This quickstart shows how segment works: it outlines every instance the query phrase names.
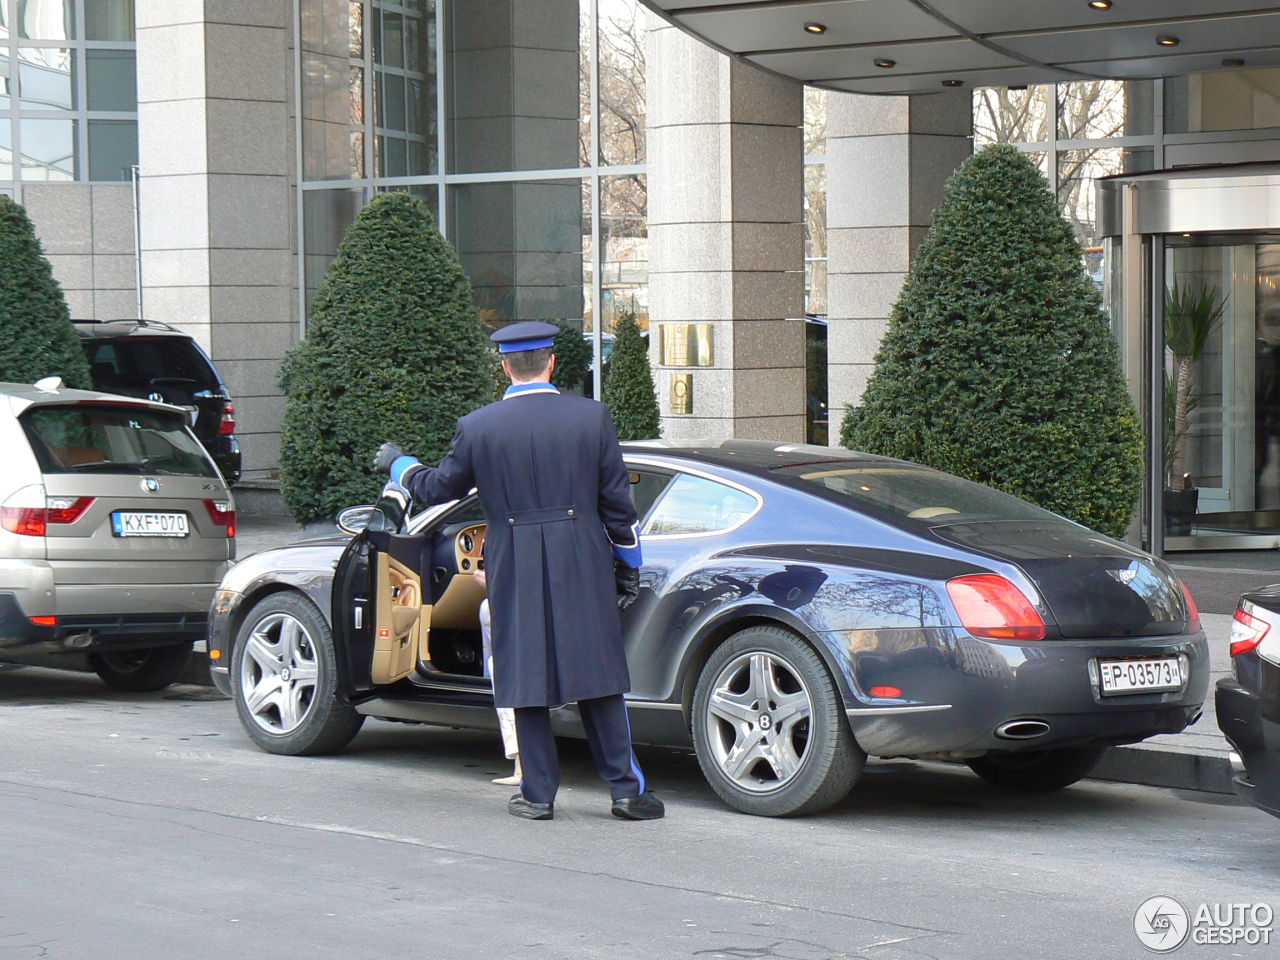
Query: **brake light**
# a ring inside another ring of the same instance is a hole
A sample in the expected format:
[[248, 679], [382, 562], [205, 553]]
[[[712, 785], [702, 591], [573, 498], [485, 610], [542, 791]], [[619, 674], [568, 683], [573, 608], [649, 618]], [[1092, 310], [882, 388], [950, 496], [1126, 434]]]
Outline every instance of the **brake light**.
[[236, 424], [234, 417], [234, 405], [227, 401], [224, 405], [219, 426], [219, 434], [224, 436], [233, 434], [235, 430]]
[[956, 578], [947, 582], [947, 591], [965, 629], [975, 636], [994, 639], [1037, 640], [1045, 637], [1045, 628], [1042, 618], [1019, 588], [1004, 577], [993, 574], [981, 574]]
[[1237, 607], [1233, 615], [1233, 621], [1230, 636], [1230, 656], [1235, 657], [1255, 649], [1269, 632], [1270, 624], [1261, 618], [1248, 612], [1241, 607]]
[[37, 485], [30, 485], [19, 490], [0, 506], [0, 523], [6, 531], [25, 536], [46, 536], [48, 524], [65, 525], [77, 522], [96, 498], [46, 497], [43, 488]]
[[1179, 581], [1186, 606], [1188, 623], [1198, 630], [1200, 625], [1200, 620], [1197, 607], [1185, 583]]
[[27, 618], [34, 624], [40, 626], [56, 626], [56, 616], [37, 616]]
[[223, 526], [227, 528], [227, 536], [230, 538], [235, 536], [235, 526], [236, 512], [229, 501], [203, 500], [205, 507], [213, 523], [218, 526]]

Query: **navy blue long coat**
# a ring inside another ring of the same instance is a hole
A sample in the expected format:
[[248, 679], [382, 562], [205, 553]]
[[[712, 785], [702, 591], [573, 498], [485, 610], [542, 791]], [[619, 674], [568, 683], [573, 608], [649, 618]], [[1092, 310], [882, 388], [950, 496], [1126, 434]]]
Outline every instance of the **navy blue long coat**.
[[429, 505], [463, 497], [475, 486], [487, 519], [484, 553], [492, 626], [495, 705], [505, 707], [552, 705], [628, 692], [630, 686], [617, 604], [612, 545], [638, 548], [638, 524], [614, 424], [604, 405], [539, 383], [460, 418], [452, 446], [437, 468], [415, 465], [402, 473], [401, 482], [417, 500]]

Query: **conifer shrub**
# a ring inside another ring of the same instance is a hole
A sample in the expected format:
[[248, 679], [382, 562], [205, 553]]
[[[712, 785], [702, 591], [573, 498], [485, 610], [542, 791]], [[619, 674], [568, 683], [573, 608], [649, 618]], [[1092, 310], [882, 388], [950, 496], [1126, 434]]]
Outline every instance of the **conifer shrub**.
[[280, 378], [288, 399], [281, 437], [281, 490], [289, 510], [300, 523], [329, 518], [345, 506], [373, 502], [386, 478], [372, 473], [371, 462], [382, 441], [393, 440], [426, 463], [435, 463], [447, 451], [458, 418], [487, 402], [492, 394], [491, 350], [481, 326], [469, 282], [454, 250], [438, 231], [428, 206], [405, 192], [379, 193], [353, 221], [315, 297], [305, 339], [285, 358]]
[[603, 401], [609, 410], [621, 440], [653, 439], [660, 437], [660, 417], [649, 359], [647, 342], [641, 335], [635, 312], [627, 310], [620, 314], [615, 330], [615, 337], [608, 375], [603, 386]]
[[593, 355], [592, 344], [586, 339], [581, 331], [566, 322], [554, 321], [561, 331], [553, 340], [553, 352], [556, 358], [556, 365], [550, 381], [562, 391], [573, 391], [581, 387], [589, 371]]
[[1140, 490], [1142, 434], [1119, 362], [1117, 346], [1098, 293], [1082, 267], [1080, 247], [1044, 179], [1029, 157], [1008, 145], [995, 145], [974, 154], [952, 176], [892, 313], [860, 408], [848, 408], [841, 432], [841, 444], [854, 449], [915, 461], [1006, 491], [1113, 537], [1124, 536]]
[[90, 371], [78, 335], [72, 325], [68, 307], [62, 289], [54, 278], [51, 265], [44, 255], [33, 225], [24, 208], [6, 196], [0, 195], [0, 381], [27, 384], [49, 376], [60, 376], [66, 386], [83, 389], [91, 388]]

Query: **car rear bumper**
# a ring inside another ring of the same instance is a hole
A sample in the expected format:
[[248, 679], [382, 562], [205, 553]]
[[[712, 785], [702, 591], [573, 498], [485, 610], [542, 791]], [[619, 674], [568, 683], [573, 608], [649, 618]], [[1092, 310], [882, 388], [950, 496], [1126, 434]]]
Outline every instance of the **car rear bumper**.
[[0, 593], [0, 659], [19, 661], [30, 655], [135, 648], [194, 642], [204, 638], [207, 628], [207, 613], [194, 612], [58, 616], [52, 625], [33, 623], [14, 594]]
[[233, 436], [219, 436], [211, 440], [203, 441], [205, 447], [227, 483], [234, 484], [240, 479], [242, 470], [242, 456], [238, 440]]
[[1233, 788], [1242, 799], [1275, 816], [1280, 817], [1280, 724], [1263, 718], [1260, 699], [1243, 688], [1232, 678], [1219, 679], [1216, 687], [1215, 704], [1219, 726], [1239, 757], [1239, 762], [1233, 761]]
[[[906, 650], [901, 636], [870, 658], [864, 649], [854, 655], [855, 673], [862, 691], [880, 685], [900, 688], [909, 702], [866, 699], [847, 704], [851, 727], [862, 749], [879, 756], [982, 752], [989, 750], [1031, 750], [1074, 745], [1134, 743], [1156, 735], [1180, 731], [1199, 718], [1209, 685], [1208, 647], [1203, 633], [1165, 637], [1086, 641], [1047, 641], [1010, 643], [977, 639], [962, 632], [917, 630], [921, 642]], [[1090, 664], [1100, 659], [1171, 656], [1186, 655], [1189, 676], [1179, 691], [1104, 697]], [[1006, 724], [1029, 720], [1044, 726], [1032, 737], [1007, 736]]]

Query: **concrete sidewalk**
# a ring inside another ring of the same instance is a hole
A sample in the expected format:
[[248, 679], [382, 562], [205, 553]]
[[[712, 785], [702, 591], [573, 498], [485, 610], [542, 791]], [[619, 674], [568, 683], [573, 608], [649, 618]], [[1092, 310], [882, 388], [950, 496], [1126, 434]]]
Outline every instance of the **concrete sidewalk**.
[[[1230, 554], [1172, 555], [1167, 558], [1194, 595], [1210, 645], [1212, 668], [1211, 683], [1203, 715], [1197, 724], [1180, 734], [1155, 737], [1140, 744], [1111, 748], [1091, 776], [1095, 779], [1230, 794], [1232, 790], [1227, 743], [1217, 726], [1213, 700], [1213, 684], [1231, 670], [1228, 651], [1231, 616], [1241, 592], [1267, 583], [1280, 582], [1280, 554], [1273, 552], [1239, 552]], [[288, 517], [247, 514], [238, 518], [237, 551], [240, 559], [264, 549], [325, 533], [320, 529], [304, 530]], [[186, 675], [189, 682], [207, 683], [207, 660], [199, 655]]]

